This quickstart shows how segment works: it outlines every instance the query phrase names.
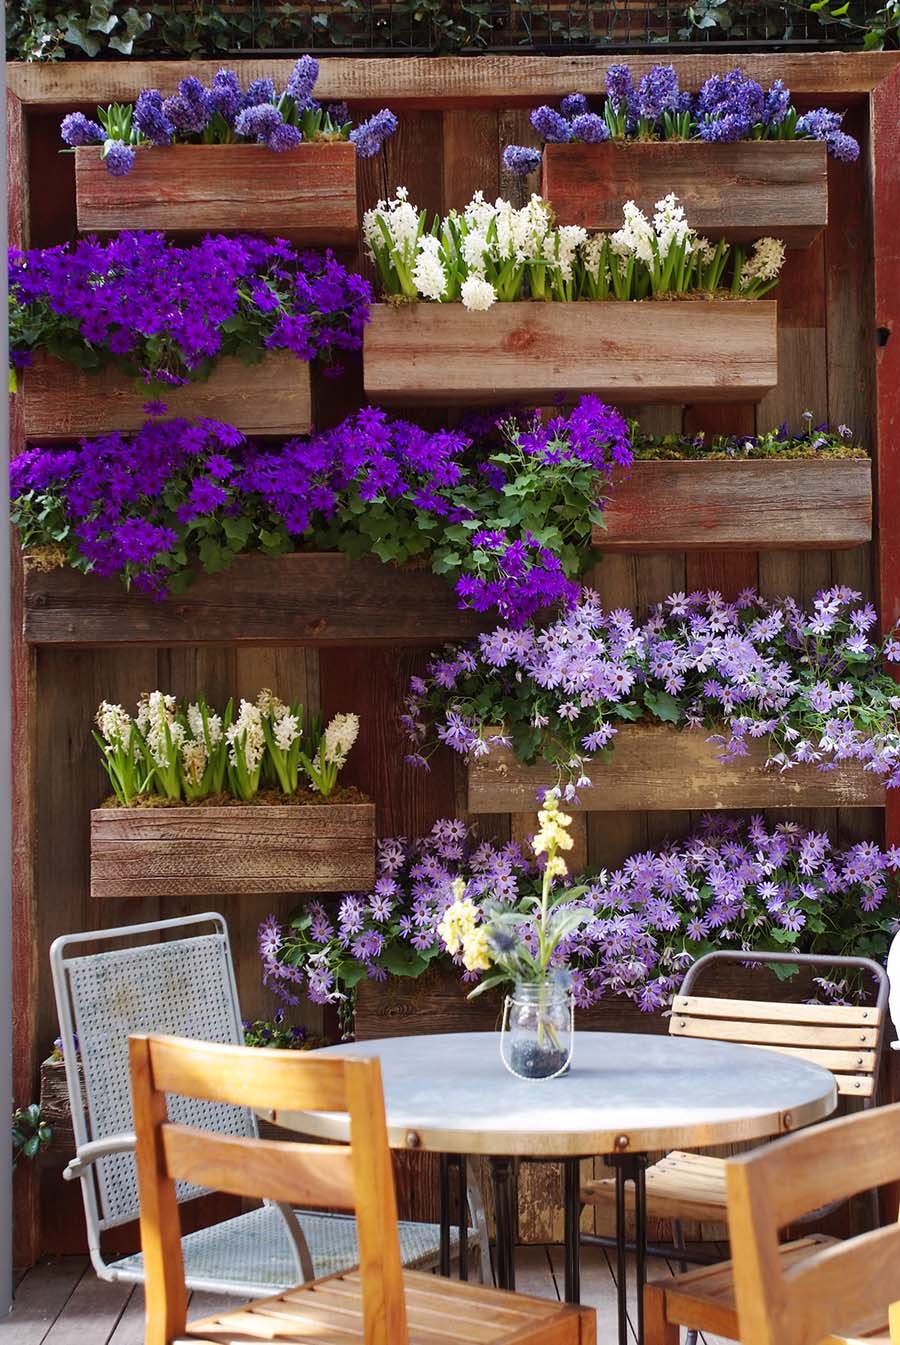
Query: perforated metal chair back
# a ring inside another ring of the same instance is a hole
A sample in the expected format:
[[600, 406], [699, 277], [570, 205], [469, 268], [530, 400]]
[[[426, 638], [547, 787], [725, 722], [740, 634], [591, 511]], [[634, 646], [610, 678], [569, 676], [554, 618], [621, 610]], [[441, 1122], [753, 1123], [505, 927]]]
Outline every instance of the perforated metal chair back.
[[[162, 1032], [214, 1042], [242, 1044], [243, 1038], [227, 930], [224, 920], [212, 912], [195, 917], [61, 937], [51, 947], [51, 961], [77, 1146], [133, 1132], [128, 1063], [128, 1036], [136, 1032]], [[139, 1206], [134, 1156], [126, 1152], [96, 1159], [97, 1229], [103, 1230], [137, 1218]], [[172, 1115], [182, 1123], [217, 1132], [247, 1137], [257, 1134], [256, 1120], [250, 1111], [187, 1099], [172, 1099]], [[178, 1198], [183, 1201], [204, 1194], [199, 1188], [181, 1184]], [[80, 1055], [84, 1093], [80, 1090], [76, 1062]], [[78, 952], [87, 944], [100, 946], [100, 951]], [[178, 931], [183, 937], [159, 939], [170, 931]], [[149, 935], [153, 940], [134, 945], [134, 939]]]

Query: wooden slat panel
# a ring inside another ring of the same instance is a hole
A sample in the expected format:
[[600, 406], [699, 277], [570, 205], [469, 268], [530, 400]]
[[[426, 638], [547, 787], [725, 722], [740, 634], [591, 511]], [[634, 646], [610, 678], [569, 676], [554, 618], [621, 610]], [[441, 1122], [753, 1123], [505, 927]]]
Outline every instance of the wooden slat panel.
[[[191, 418], [211, 417], [233, 425], [248, 435], [293, 435], [308, 432], [312, 423], [310, 366], [289, 352], [272, 352], [250, 372], [236, 356], [220, 359], [207, 380], [165, 390], [164, 400], [170, 414]], [[136, 381], [112, 367], [91, 374], [39, 352], [21, 380], [26, 439], [34, 441], [80, 438], [116, 431], [134, 431], [149, 418], [144, 407], [151, 395], [149, 389], [136, 387]]]
[[876, 1006], [807, 1004], [717, 998], [692, 996], [676, 996], [673, 1002], [673, 1014], [688, 1014], [694, 1017], [722, 1018], [793, 1023], [832, 1025], [857, 1025], [876, 1026], [881, 1020], [881, 1012]]
[[431, 645], [444, 639], [464, 639], [492, 626], [492, 618], [459, 609], [451, 583], [425, 569], [398, 569], [374, 560], [353, 561], [340, 553], [300, 553], [278, 557], [255, 555], [238, 557], [230, 568], [218, 574], [200, 575], [185, 593], [160, 601], [126, 590], [119, 580], [104, 580], [64, 568], [45, 573], [30, 568], [26, 576], [24, 628], [26, 640], [33, 643], [96, 646], [131, 644], [167, 645], [254, 644], [354, 645], [402, 642]]
[[752, 402], [777, 383], [776, 303], [770, 300], [696, 301], [682, 302], [497, 303], [486, 312], [469, 312], [460, 304], [374, 305], [364, 338], [364, 383], [368, 396], [388, 401], [488, 403], [521, 397], [550, 401], [558, 394], [596, 393], [622, 403], [647, 402], [721, 401], [730, 391]]
[[[306, 1111], [347, 1111], [346, 1061], [338, 1057], [278, 1050], [253, 1051], [243, 1046], [178, 1038], [151, 1034], [149, 1041], [153, 1088], [157, 1092], [254, 1108], [287, 1109]], [[142, 1034], [130, 1039], [133, 1058]], [[378, 1069], [376, 1060], [363, 1062]]]
[[274, 154], [262, 145], [179, 145], [138, 149], [135, 165], [125, 178], [111, 177], [97, 147], [78, 148], [75, 153], [78, 230], [159, 229], [177, 233], [251, 231], [286, 238], [301, 245], [353, 246], [357, 238], [356, 147], [346, 143], [307, 143], [283, 154]]
[[349, 1146], [285, 1143], [279, 1140], [249, 1139], [200, 1132], [191, 1127], [170, 1123], [162, 1127], [161, 1140], [168, 1175], [211, 1191], [221, 1191], [240, 1196], [286, 1202], [302, 1207], [351, 1210], [355, 1207], [351, 1151]]
[[375, 879], [375, 805], [359, 804], [98, 809], [91, 812], [91, 895], [95, 898], [120, 898], [152, 895], [210, 897], [222, 894], [292, 893], [369, 890]]
[[[707, 731], [682, 730], [649, 724], [627, 726], [618, 732], [610, 761], [589, 767], [594, 786], [580, 792], [581, 806], [585, 811], [670, 810], [675, 800], [681, 809], [759, 808], [828, 806], [857, 807], [882, 805], [885, 793], [879, 778], [855, 762], [840, 763], [834, 770], [825, 772], [802, 766], [783, 773], [764, 769], [768, 751], [760, 739], [748, 744], [749, 753], [734, 763], [720, 763], [715, 746], [707, 742]], [[520, 812], [533, 810], [538, 790], [556, 786], [556, 770], [544, 762], [529, 767], [518, 761], [511, 748], [493, 747], [487, 755], [472, 761], [468, 768], [468, 807], [473, 813]]]
[[[474, 62], [470, 57], [322, 58], [316, 98], [422, 106], [440, 104], [445, 107], [526, 104], [559, 97], [577, 88], [591, 95], [605, 92], [606, 70], [618, 57], [595, 53], [588, 56], [483, 56]], [[133, 100], [136, 88], [157, 87], [165, 94], [174, 93], [180, 80], [191, 73], [208, 84], [220, 66], [219, 60], [178, 61], [152, 60], [121, 62], [32, 64], [10, 63], [8, 77], [10, 89], [27, 104], [50, 106]], [[896, 53], [749, 53], [742, 53], [741, 64], [745, 75], [766, 84], [780, 78], [796, 93], [866, 95], [879, 85], [896, 65]], [[666, 54], [677, 71], [682, 87], [697, 89], [710, 75], [722, 73], [722, 53], [714, 50], [690, 54]], [[292, 71], [294, 60], [249, 58], [240, 62], [243, 81], [269, 76], [282, 86]], [[628, 64], [637, 79], [658, 62], [655, 56], [629, 53]]]
[[559, 223], [579, 225], [590, 230], [614, 231], [622, 226], [622, 203], [631, 200], [651, 216], [658, 200], [673, 192], [686, 210], [688, 221], [701, 235], [745, 243], [766, 236], [778, 237], [790, 247], [807, 247], [827, 224], [828, 205], [826, 151], [823, 142], [802, 141], [747, 141], [725, 144], [699, 142], [607, 142], [603, 144], [548, 144], [543, 153], [542, 195], [552, 204]]
[[673, 1036], [718, 1040], [754, 1044], [769, 1044], [829, 1047], [876, 1047], [878, 1034], [876, 1028], [810, 1026], [779, 1023], [753, 1023], [745, 1021], [727, 1021], [672, 1017], [670, 1031]]
[[637, 461], [629, 470], [615, 472], [603, 512], [606, 528], [595, 524], [592, 543], [601, 550], [657, 551], [663, 546], [681, 549], [735, 547], [832, 549], [859, 545], [871, 540], [872, 522], [871, 462], [863, 459], [777, 460]]
[[863, 1075], [872, 1073], [876, 1067], [877, 1055], [873, 1050], [852, 1051], [841, 1049], [832, 1049], [809, 1047], [805, 1048], [767, 1043], [765, 1049], [792, 1056], [820, 1065], [833, 1071], [859, 1071]]

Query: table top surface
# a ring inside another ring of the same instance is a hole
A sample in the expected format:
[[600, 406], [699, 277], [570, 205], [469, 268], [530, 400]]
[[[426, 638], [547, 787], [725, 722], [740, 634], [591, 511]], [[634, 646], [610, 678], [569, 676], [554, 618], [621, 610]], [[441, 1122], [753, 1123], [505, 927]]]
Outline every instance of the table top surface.
[[[570, 1073], [560, 1078], [538, 1081], [516, 1079], [502, 1064], [497, 1033], [463, 1033], [378, 1039], [326, 1048], [322, 1054], [380, 1057], [391, 1147], [500, 1156], [554, 1157], [695, 1147], [770, 1136], [798, 1129], [827, 1116], [838, 1103], [835, 1081], [829, 1070], [795, 1057], [752, 1046], [658, 1035], [577, 1031]], [[345, 1114], [281, 1112], [274, 1119], [289, 1129], [322, 1138], [348, 1139], [350, 1126]]]

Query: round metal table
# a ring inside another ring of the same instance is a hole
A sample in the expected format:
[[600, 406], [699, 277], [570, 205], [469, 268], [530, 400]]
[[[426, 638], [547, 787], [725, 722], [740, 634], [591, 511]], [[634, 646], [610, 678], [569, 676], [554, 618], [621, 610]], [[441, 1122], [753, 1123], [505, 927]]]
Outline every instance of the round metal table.
[[[824, 1118], [837, 1106], [836, 1082], [828, 1070], [792, 1056], [745, 1045], [668, 1036], [578, 1031], [570, 1073], [548, 1081], [524, 1081], [509, 1074], [500, 1060], [498, 1033], [467, 1033], [378, 1039], [326, 1048], [325, 1053], [380, 1058], [389, 1138], [392, 1148], [430, 1151], [452, 1156], [460, 1171], [460, 1191], [465, 1191], [464, 1155], [485, 1155], [491, 1159], [496, 1219], [496, 1275], [501, 1287], [514, 1288], [515, 1158], [563, 1160], [565, 1181], [566, 1299], [579, 1301], [579, 1158], [604, 1154], [616, 1173], [619, 1317], [620, 1341], [627, 1341], [625, 1310], [625, 1182], [634, 1183], [638, 1314], [641, 1318], [646, 1248], [645, 1172], [648, 1151], [676, 1148], [688, 1149], [783, 1134]], [[319, 1137], [348, 1140], [350, 1123], [343, 1113], [278, 1112], [275, 1118], [281, 1126]], [[446, 1173], [442, 1170], [442, 1197], [447, 1195]]]

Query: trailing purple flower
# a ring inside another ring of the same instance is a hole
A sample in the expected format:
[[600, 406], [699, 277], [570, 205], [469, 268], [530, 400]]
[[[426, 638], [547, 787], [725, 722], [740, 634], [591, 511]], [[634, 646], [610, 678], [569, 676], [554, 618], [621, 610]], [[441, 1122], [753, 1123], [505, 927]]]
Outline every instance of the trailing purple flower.
[[128, 174], [133, 166], [135, 159], [135, 150], [119, 141], [106, 141], [103, 156], [106, 162], [108, 172], [114, 176], [124, 176]]
[[572, 128], [566, 117], [546, 104], [533, 110], [530, 116], [531, 124], [547, 143], [564, 143], [570, 141], [573, 137]]
[[502, 157], [503, 166], [507, 171], [519, 176], [526, 176], [540, 167], [542, 159], [541, 151], [525, 146], [507, 145], [504, 150]]
[[90, 120], [81, 112], [66, 114], [61, 124], [61, 137], [69, 147], [81, 147], [104, 142], [106, 132], [103, 127], [96, 122]]
[[397, 117], [387, 108], [380, 111], [349, 133], [348, 140], [355, 145], [358, 156], [364, 158], [373, 157], [381, 151], [386, 140], [395, 133], [399, 125]]

